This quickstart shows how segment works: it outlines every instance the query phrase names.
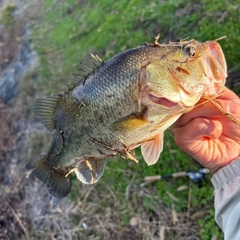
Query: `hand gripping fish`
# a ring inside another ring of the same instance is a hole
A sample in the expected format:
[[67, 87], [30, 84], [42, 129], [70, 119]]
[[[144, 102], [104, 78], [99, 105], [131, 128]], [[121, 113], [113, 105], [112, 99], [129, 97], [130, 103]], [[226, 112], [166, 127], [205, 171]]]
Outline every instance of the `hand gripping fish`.
[[190, 111], [202, 97], [214, 97], [221, 91], [225, 83], [227, 72], [226, 62], [220, 45], [215, 41], [200, 42], [193, 40], [160, 44], [156, 40], [154, 44], [145, 44], [121, 53], [104, 62], [97, 56], [92, 55], [82, 63], [79, 72], [79, 79], [72, 82], [67, 92], [36, 100], [34, 104], [34, 110], [46, 127], [54, 133], [50, 149], [46, 155], [40, 155], [27, 164], [26, 168], [34, 175], [47, 185], [49, 191], [56, 197], [61, 198], [69, 194], [71, 187], [71, 173], [75, 172], [79, 180], [86, 184], [94, 184], [102, 176], [106, 160], [116, 155], [135, 160], [133, 150], [140, 145], [143, 157], [148, 165], [156, 164], [163, 147], [163, 133], [170, 126], [184, 113]]

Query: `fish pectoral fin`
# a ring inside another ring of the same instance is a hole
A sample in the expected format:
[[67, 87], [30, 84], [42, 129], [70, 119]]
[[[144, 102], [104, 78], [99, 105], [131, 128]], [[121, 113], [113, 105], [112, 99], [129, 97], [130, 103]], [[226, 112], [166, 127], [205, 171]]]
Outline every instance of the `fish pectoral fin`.
[[69, 176], [64, 176], [67, 174], [62, 171], [58, 171], [49, 164], [46, 159], [46, 155], [40, 155], [34, 159], [26, 165], [27, 170], [31, 170], [30, 174], [37, 177], [38, 179], [47, 185], [48, 190], [53, 196], [61, 199], [69, 194], [71, 189], [71, 177]]
[[54, 96], [47, 96], [36, 100], [33, 105], [33, 108], [36, 114], [40, 119], [41, 121], [46, 127], [49, 131], [53, 131], [55, 128], [54, 118], [58, 103], [60, 101], [61, 97], [60, 95], [56, 95]]
[[123, 132], [124, 131], [130, 131], [135, 130], [141, 128], [147, 124], [148, 124], [148, 121], [144, 119], [142, 118], [144, 117], [138, 117], [131, 115], [126, 117], [125, 117], [113, 123], [111, 127], [115, 130], [119, 130]]
[[88, 160], [80, 161], [77, 165], [77, 169], [75, 172], [79, 181], [80, 181], [85, 184], [92, 184], [96, 182], [100, 179], [103, 174], [105, 165], [107, 160], [105, 159], [95, 159], [97, 160], [90, 159], [92, 160]]
[[158, 160], [163, 149], [163, 141], [164, 133], [159, 133], [161, 134], [156, 135], [153, 140], [148, 141], [141, 145], [141, 151], [144, 159], [148, 165], [152, 165], [156, 163]]

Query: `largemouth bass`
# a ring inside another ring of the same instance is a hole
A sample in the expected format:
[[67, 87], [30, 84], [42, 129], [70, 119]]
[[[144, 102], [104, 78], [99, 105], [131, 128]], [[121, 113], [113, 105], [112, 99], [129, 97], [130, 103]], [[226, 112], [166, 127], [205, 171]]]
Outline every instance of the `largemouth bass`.
[[224, 85], [227, 74], [226, 62], [220, 45], [215, 41], [200, 42], [193, 40], [160, 44], [155, 40], [155, 44], [145, 44], [118, 54], [104, 63], [98, 56], [92, 55], [83, 62], [79, 70], [79, 79], [72, 82], [67, 92], [36, 100], [34, 107], [36, 113], [50, 131], [55, 131], [50, 149], [46, 155], [40, 155], [27, 164], [27, 169], [31, 170], [31, 173], [47, 184], [49, 191], [55, 196], [60, 198], [65, 196], [71, 191], [71, 173], [75, 172], [79, 180], [86, 184], [95, 183], [102, 176], [107, 159], [117, 155], [135, 160], [133, 150], [140, 145], [143, 157], [148, 165], [155, 164], [158, 160], [163, 147], [163, 139], [164, 131], [171, 125], [184, 113], [190, 111], [201, 98], [215, 96], [220, 92]]

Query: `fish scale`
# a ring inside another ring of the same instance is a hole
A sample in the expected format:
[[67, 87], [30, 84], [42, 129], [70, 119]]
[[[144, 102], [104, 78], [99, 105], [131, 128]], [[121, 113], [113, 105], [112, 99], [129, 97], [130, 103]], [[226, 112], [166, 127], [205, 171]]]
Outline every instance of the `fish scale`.
[[131, 150], [141, 145], [142, 155], [148, 165], [156, 164], [163, 147], [163, 139], [164, 131], [172, 124], [185, 112], [190, 111], [205, 94], [210, 97], [218, 94], [225, 83], [226, 75], [226, 62], [220, 46], [217, 42], [213, 41], [203, 43], [193, 40], [183, 42], [164, 44], [144, 44], [136, 48], [125, 51], [104, 62], [97, 56], [92, 55], [79, 69], [79, 81], [75, 80], [70, 84], [67, 92], [36, 100], [34, 107], [36, 113], [40, 119], [50, 131], [55, 131], [53, 137], [51, 146], [47, 154], [38, 156], [28, 163], [26, 167], [43, 182], [47, 184], [49, 191], [55, 196], [60, 198], [66, 196], [71, 190], [71, 173], [75, 172], [79, 180], [86, 184], [92, 184], [98, 181], [102, 175], [107, 159], [117, 155], [137, 161], [132, 154]]

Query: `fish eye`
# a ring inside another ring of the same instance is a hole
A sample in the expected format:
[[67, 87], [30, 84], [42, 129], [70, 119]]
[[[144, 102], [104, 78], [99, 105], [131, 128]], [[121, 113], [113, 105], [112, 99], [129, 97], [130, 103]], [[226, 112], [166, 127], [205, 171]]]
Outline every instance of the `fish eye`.
[[193, 46], [189, 45], [191, 46], [186, 46], [185, 49], [186, 54], [190, 57], [194, 57], [196, 54], [196, 50]]

